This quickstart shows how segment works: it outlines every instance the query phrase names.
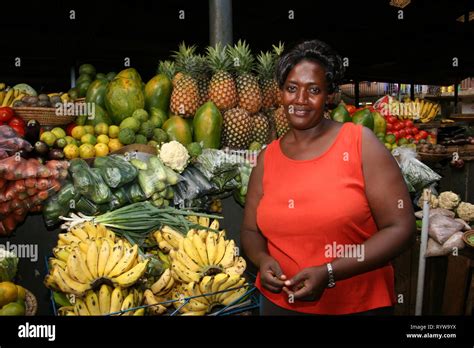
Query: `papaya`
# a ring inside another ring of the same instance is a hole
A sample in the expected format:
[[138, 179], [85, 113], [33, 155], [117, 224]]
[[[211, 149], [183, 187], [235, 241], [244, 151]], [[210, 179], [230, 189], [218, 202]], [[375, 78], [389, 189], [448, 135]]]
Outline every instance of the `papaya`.
[[366, 108], [367, 109], [363, 109], [356, 112], [352, 115], [352, 122], [355, 124], [360, 124], [372, 130], [374, 129], [374, 119], [370, 110]]
[[119, 124], [124, 119], [131, 116], [136, 109], [144, 108], [145, 101], [141, 85], [141, 78], [134, 68], [122, 70], [107, 86], [105, 96], [105, 106], [114, 124]]
[[193, 119], [194, 137], [194, 142], [203, 142], [203, 148], [212, 148], [216, 149], [220, 148], [222, 124], [223, 122], [222, 116], [219, 110], [212, 101], [208, 101], [198, 109]]
[[172, 87], [171, 82], [166, 75], [162, 74], [158, 74], [148, 81], [144, 88], [145, 102], [145, 106], [146, 110], [151, 111], [151, 107], [157, 108], [164, 111], [167, 111], [169, 107], [171, 93]]
[[386, 121], [382, 115], [378, 112], [372, 112], [372, 115], [374, 119], [374, 128], [373, 130], [375, 134], [385, 134], [386, 132]]
[[189, 125], [183, 117], [177, 116], [171, 116], [163, 125], [163, 130], [168, 134], [169, 140], [175, 140], [179, 142], [185, 146], [192, 142], [192, 136], [191, 129]]
[[194, 134], [194, 130], [193, 119], [191, 118], [185, 118], [185, 120], [188, 124], [190, 128], [191, 132], [192, 137]]
[[149, 113], [149, 119], [153, 124], [155, 127], [160, 128], [168, 118], [168, 116], [166, 112], [160, 109], [153, 107], [151, 107]]
[[79, 68], [79, 74], [87, 74], [91, 76], [95, 76], [96, 74], [96, 70], [94, 66], [90, 64], [82, 64]]
[[331, 119], [337, 122], [343, 123], [352, 121], [349, 113], [343, 104], [339, 104], [336, 108], [332, 110], [331, 115]]
[[108, 84], [108, 80], [104, 79], [95, 79], [89, 86], [88, 91], [87, 89], [86, 100], [85, 98], [86, 103], [92, 102], [99, 106], [103, 108], [105, 108], [105, 96], [106, 88]]
[[106, 123], [107, 125], [111, 125], [112, 121], [110, 117], [104, 108], [103, 109], [100, 105], [96, 104], [95, 106], [95, 110], [94, 114], [92, 118], [87, 118], [85, 122], [85, 125], [91, 125], [95, 126], [99, 123]]

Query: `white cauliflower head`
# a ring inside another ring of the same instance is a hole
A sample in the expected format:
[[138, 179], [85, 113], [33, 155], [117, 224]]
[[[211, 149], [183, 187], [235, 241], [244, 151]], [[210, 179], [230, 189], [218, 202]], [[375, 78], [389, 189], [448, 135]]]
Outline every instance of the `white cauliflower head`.
[[460, 197], [455, 193], [451, 191], [445, 191], [447, 192], [442, 192], [439, 196], [439, 207], [444, 209], [453, 210], [457, 207], [460, 202]]
[[176, 141], [171, 141], [166, 143], [161, 146], [159, 156], [161, 160], [165, 165], [178, 172], [182, 172], [186, 168], [188, 161], [190, 157], [186, 148], [180, 143]]
[[[430, 200], [429, 204], [430, 208], [435, 209], [433, 208], [438, 208], [439, 202], [438, 198], [435, 194], [431, 194], [430, 196]], [[419, 208], [423, 208], [423, 202], [424, 204], [423, 196], [421, 196], [418, 201], [417, 204], [417, 205]]]
[[456, 212], [459, 217], [460, 218], [465, 221], [468, 222], [474, 221], [474, 205], [470, 203], [465, 202], [461, 202], [458, 207], [457, 206]]

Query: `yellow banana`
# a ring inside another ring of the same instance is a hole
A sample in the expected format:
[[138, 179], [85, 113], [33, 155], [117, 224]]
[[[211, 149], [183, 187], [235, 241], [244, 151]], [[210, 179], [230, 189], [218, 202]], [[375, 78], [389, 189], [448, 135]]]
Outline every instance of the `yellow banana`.
[[144, 308], [140, 308], [138, 309], [133, 312], [133, 316], [144, 316], [145, 314], [145, 310]]
[[70, 252], [64, 248], [59, 247], [55, 247], [54, 249], [53, 247], [53, 255], [58, 259], [64, 262], [67, 262]]
[[202, 316], [206, 315], [207, 311], [205, 310], [201, 310], [203, 311], [190, 311], [183, 313], [181, 313], [181, 316]]
[[108, 275], [108, 276], [112, 278], [120, 275], [126, 272], [131, 269], [133, 263], [137, 257], [138, 253], [138, 245], [135, 244], [132, 248], [128, 249], [125, 251], [123, 256], [120, 260]]
[[[69, 291], [64, 290], [64, 292], [69, 292], [76, 295], [80, 296], [90, 289], [90, 284], [86, 284], [78, 282], [73, 279], [69, 276], [67, 272], [58, 267], [56, 267], [53, 271], [53, 276], [55, 280], [57, 280], [62, 279], [62, 280], [68, 289]], [[61, 286], [61, 284], [57, 285]]]
[[86, 222], [82, 225], [82, 229], [88, 234], [90, 239], [95, 239], [98, 237], [96, 228], [90, 221]]
[[98, 263], [98, 277], [100, 277], [104, 276], [104, 273], [106, 265], [110, 255], [110, 245], [108, 241], [104, 239], [102, 243], [101, 248], [99, 252]]
[[218, 265], [224, 256], [226, 249], [226, 242], [223, 235], [222, 234], [218, 237], [217, 241], [216, 246], [215, 256], [212, 264], [217, 265]]
[[208, 307], [209, 306], [209, 302], [206, 296], [202, 296], [202, 294], [200, 290], [199, 283], [195, 282], [190, 282], [187, 286], [188, 295], [193, 297], [197, 296], [193, 299], [207, 306]]
[[243, 274], [246, 268], [246, 262], [244, 258], [240, 256], [241, 257], [238, 257], [234, 264], [230, 267], [226, 268], [225, 271], [227, 274], [232, 275], [234, 274], [241, 275]]
[[200, 261], [201, 259], [201, 266], [205, 266], [209, 265], [209, 263], [205, 244], [203, 242], [200, 236], [196, 235], [192, 237], [192, 242], [199, 255]]
[[185, 253], [183, 249], [178, 249], [178, 251], [171, 250], [170, 255], [170, 256], [175, 259], [176, 259], [182, 263], [186, 268], [194, 272], [200, 272], [201, 268], [201, 267], [197, 264]]
[[206, 242], [206, 247], [208, 259], [209, 264], [212, 265], [216, 264], [215, 261], [217, 253], [217, 235], [215, 232], [209, 231], [207, 235]]
[[172, 264], [171, 266], [174, 271], [178, 277], [178, 280], [183, 281], [181, 282], [188, 283], [194, 281], [199, 281], [199, 275], [195, 272], [193, 272], [188, 269], [184, 266], [177, 260], [173, 260]]
[[70, 229], [70, 233], [81, 240], [83, 242], [87, 242], [88, 240], [88, 234], [82, 229], [78, 227], [77, 227]]
[[162, 274], [158, 280], [150, 287], [151, 291], [155, 294], [161, 294], [161, 293], [166, 287], [172, 278], [170, 269], [166, 269]]
[[99, 306], [100, 312], [103, 316], [110, 313], [111, 301], [111, 297], [112, 293], [110, 288], [107, 284], [102, 284], [99, 291]]
[[210, 219], [207, 217], [200, 217], [198, 218], [199, 224], [200, 225], [204, 227], [208, 228], [209, 226]]
[[119, 240], [114, 246], [112, 249], [112, 253], [107, 262], [104, 271], [104, 275], [109, 275], [110, 273], [122, 258], [124, 253], [124, 248], [122, 240]]
[[90, 272], [94, 279], [98, 277], [98, 251], [96, 243], [94, 241], [89, 244], [87, 255], [86, 258], [86, 263]]
[[110, 308], [110, 312], [108, 313], [114, 313], [120, 311], [123, 301], [123, 295], [121, 289], [118, 287], [112, 291], [111, 297]]
[[231, 304], [236, 301], [246, 293], [247, 289], [245, 287], [243, 288], [238, 289], [229, 296], [222, 300], [222, 304], [226, 306]]
[[[238, 287], [244, 284], [246, 280], [239, 275], [235, 274], [229, 276], [225, 283], [221, 284], [221, 286], [219, 286], [218, 291], [223, 291], [231, 288]], [[228, 291], [217, 295], [216, 298], [217, 301], [221, 301], [227, 297], [232, 293], [232, 291]]]
[[99, 305], [99, 300], [96, 293], [93, 291], [89, 291], [86, 295], [86, 303], [88, 310], [91, 315], [97, 316], [101, 315], [101, 313]]
[[58, 236], [59, 240], [64, 242], [67, 246], [67, 244], [72, 244], [76, 243], [77, 244], [82, 241], [80, 239], [72, 234], [73, 233], [59, 233]]
[[[199, 286], [199, 287], [201, 294], [208, 294], [212, 293], [212, 286], [214, 279], [214, 278], [210, 276], [206, 276], [200, 281]], [[210, 295], [212, 296], [206, 296], [206, 298], [210, 303], [214, 301], [215, 295]]]
[[166, 307], [158, 303], [160, 303], [160, 302], [154, 294], [148, 288], [144, 293], [145, 302], [148, 306], [149, 305], [148, 309], [151, 315], [160, 315], [166, 312]]
[[[212, 294], [213, 293], [218, 291], [220, 286], [223, 285], [228, 279], [229, 277], [230, 276], [225, 273], [220, 273], [216, 275], [215, 274], [211, 290]], [[213, 295], [216, 296], [218, 295]]]
[[69, 256], [67, 264], [68, 273], [80, 283], [88, 283], [92, 282], [94, 278], [88, 269], [80, 252], [76, 248]]
[[204, 264], [203, 263], [192, 241], [189, 237], [186, 237], [183, 241], [183, 247], [185, 252], [194, 262], [195, 263], [202, 266]]
[[4, 99], [6, 94], [6, 92], [2, 90], [1, 92], [0, 90], [0, 105], [2, 105]]
[[65, 270], [67, 263], [61, 260], [56, 258], [50, 257], [48, 261], [49, 268], [60, 267]]
[[163, 238], [160, 230], [158, 230], [154, 232], [153, 235], [157, 243], [157, 244], [165, 240]]
[[218, 231], [220, 226], [219, 224], [219, 221], [216, 219], [215, 218], [209, 226], [209, 229]]
[[165, 253], [169, 253], [173, 248], [173, 246], [166, 241], [164, 240], [158, 243], [158, 247]]
[[202, 229], [197, 231], [198, 236], [199, 236], [203, 243], [205, 243], [205, 242], [207, 238], [208, 231], [203, 229]]
[[10, 105], [10, 101], [12, 100], [14, 93], [14, 91], [11, 87], [7, 92], [1, 106], [4, 107]]
[[161, 231], [162, 238], [170, 244], [176, 249], [179, 247], [179, 243], [184, 237], [182, 234], [168, 226], [164, 226]]
[[235, 255], [235, 242], [232, 240], [225, 242], [227, 243], [225, 253], [222, 259], [219, 263], [219, 265], [220, 265], [224, 268], [230, 267], [234, 263]]
[[113, 278], [112, 281], [117, 285], [123, 288], [129, 287], [130, 286], [136, 283], [141, 276], [145, 273], [147, 264], [148, 264], [148, 260], [144, 260], [139, 263], [134, 267], [126, 272], [117, 277]]
[[[123, 311], [127, 310], [134, 307], [134, 303], [133, 301], [134, 297], [133, 293], [131, 293], [127, 295], [123, 302], [120, 310]], [[132, 314], [132, 311], [128, 311], [123, 313], [120, 315], [127, 316], [128, 316]]]
[[6, 84], [2, 82], [1, 84], [0, 82], [0, 91], [1, 91], [5, 90], [6, 86]]
[[74, 307], [74, 311], [76, 315], [81, 316], [89, 316], [91, 315], [87, 308], [87, 306], [85, 302], [80, 298], [77, 298]]

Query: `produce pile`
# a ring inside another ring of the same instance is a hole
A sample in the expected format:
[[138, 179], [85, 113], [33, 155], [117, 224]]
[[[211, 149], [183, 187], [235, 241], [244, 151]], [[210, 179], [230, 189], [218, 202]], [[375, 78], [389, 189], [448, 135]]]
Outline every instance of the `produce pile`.
[[148, 235], [151, 244], [140, 250], [137, 244], [132, 245], [128, 240], [116, 234], [101, 223], [95, 225], [89, 222], [74, 225], [65, 233], [60, 233], [57, 246], [53, 250], [53, 256], [49, 260], [49, 272], [45, 279], [45, 285], [53, 291], [53, 297], [59, 308], [58, 315], [158, 315], [169, 314], [168, 307], [173, 306], [184, 315], [204, 315], [210, 312], [217, 306], [226, 306], [238, 302], [247, 290], [246, 281], [243, 275], [246, 265], [245, 260], [237, 255], [234, 240], [225, 240], [225, 230], [219, 231], [219, 223], [214, 219], [211, 224], [209, 218], [188, 215], [188, 224], [200, 229], [190, 228], [186, 235], [167, 225], [161, 224], [159, 229]]
[[60, 161], [50, 161], [43, 165], [35, 158], [24, 159], [20, 154], [27, 153], [32, 150], [32, 146], [28, 142], [21, 138], [8, 126], [0, 126], [0, 149], [1, 154], [0, 165], [0, 235], [7, 236], [11, 234], [18, 224], [25, 220], [27, 212], [40, 212], [44, 201], [55, 192], [59, 191], [61, 187], [61, 182], [66, 178], [67, 174], [68, 162]]
[[[429, 207], [430, 205], [428, 232], [429, 236], [426, 256], [436, 256], [447, 255], [463, 248], [465, 244], [463, 241], [463, 234], [473, 228], [468, 224], [474, 221], [474, 205], [467, 202], [462, 202], [459, 195], [450, 191], [445, 191], [437, 195], [433, 193], [430, 196]], [[421, 210], [414, 214], [419, 219], [423, 219], [423, 211]], [[417, 205], [422, 209], [424, 200], [421, 197]], [[421, 220], [417, 220], [417, 225], [421, 228]]]
[[24, 316], [26, 312], [26, 290], [21, 286], [13, 282], [16, 276], [19, 259], [13, 252], [8, 251], [3, 248], [0, 248], [0, 316]]

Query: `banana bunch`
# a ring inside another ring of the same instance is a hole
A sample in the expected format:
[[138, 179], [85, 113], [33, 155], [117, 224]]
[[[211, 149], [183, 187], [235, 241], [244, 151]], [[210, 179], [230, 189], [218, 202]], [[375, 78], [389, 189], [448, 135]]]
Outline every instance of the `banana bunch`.
[[149, 315], [160, 315], [166, 312], [166, 307], [170, 306], [171, 302], [168, 304], [164, 304], [162, 303], [171, 300], [172, 291], [177, 283], [176, 282], [173, 277], [170, 269], [168, 267], [163, 273], [157, 281], [152, 285], [150, 289], [145, 290], [144, 294], [145, 300], [145, 304], [149, 305], [148, 309]]
[[422, 100], [421, 102], [420, 111], [419, 116], [420, 114], [420, 119], [422, 123], [426, 123], [431, 121], [440, 113], [441, 109], [441, 107], [439, 103], [434, 103], [427, 100]]
[[[7, 89], [9, 90], [0, 90], [0, 103], [2, 107], [8, 106], [12, 106], [15, 101], [20, 100], [25, 96], [27, 96], [28, 95], [24, 93], [17, 89], [11, 88]], [[4, 84], [0, 84], [0, 87], [4, 86]]]
[[135, 284], [145, 273], [148, 260], [140, 260], [138, 254], [138, 245], [131, 246], [128, 242], [116, 237], [113, 233], [101, 225], [95, 226], [87, 222], [84, 226], [72, 228], [68, 233], [59, 234], [58, 246], [53, 249], [54, 258], [49, 259], [50, 272], [45, 279], [45, 285], [52, 289], [81, 296], [87, 291], [96, 287], [105, 282], [110, 283], [117, 287], [126, 288]]
[[[143, 293], [135, 288], [129, 290], [118, 287], [113, 288], [103, 283], [98, 291], [88, 290], [83, 298], [76, 298], [73, 306], [67, 306], [59, 308], [58, 313], [61, 316], [95, 316], [108, 315], [112, 313], [118, 313], [114, 315], [131, 316], [143, 316], [145, 313], [145, 309], [141, 308], [134, 310], [129, 310], [140, 306], [143, 300]], [[123, 313], [117, 314], [122, 311], [125, 311]]]
[[242, 275], [246, 268], [246, 262], [244, 258], [237, 255], [234, 240], [225, 240], [225, 230], [219, 231], [219, 222], [215, 219], [211, 224], [207, 226], [207, 229], [190, 229], [185, 237], [178, 232], [166, 226], [153, 234], [160, 248], [165, 248], [169, 254], [171, 261], [171, 273], [176, 280], [182, 283], [198, 282], [202, 277], [223, 272], [229, 275]]
[[[233, 303], [242, 297], [247, 292], [246, 279], [236, 274], [230, 275], [223, 273], [213, 276], [206, 276], [197, 282], [192, 282], [175, 287], [172, 292], [172, 298], [176, 301], [172, 304], [185, 316], [201, 316], [211, 312], [214, 307], [221, 305], [227, 306]], [[192, 298], [183, 307], [183, 299]], [[212, 295], [202, 296], [206, 294], [214, 294]]]

